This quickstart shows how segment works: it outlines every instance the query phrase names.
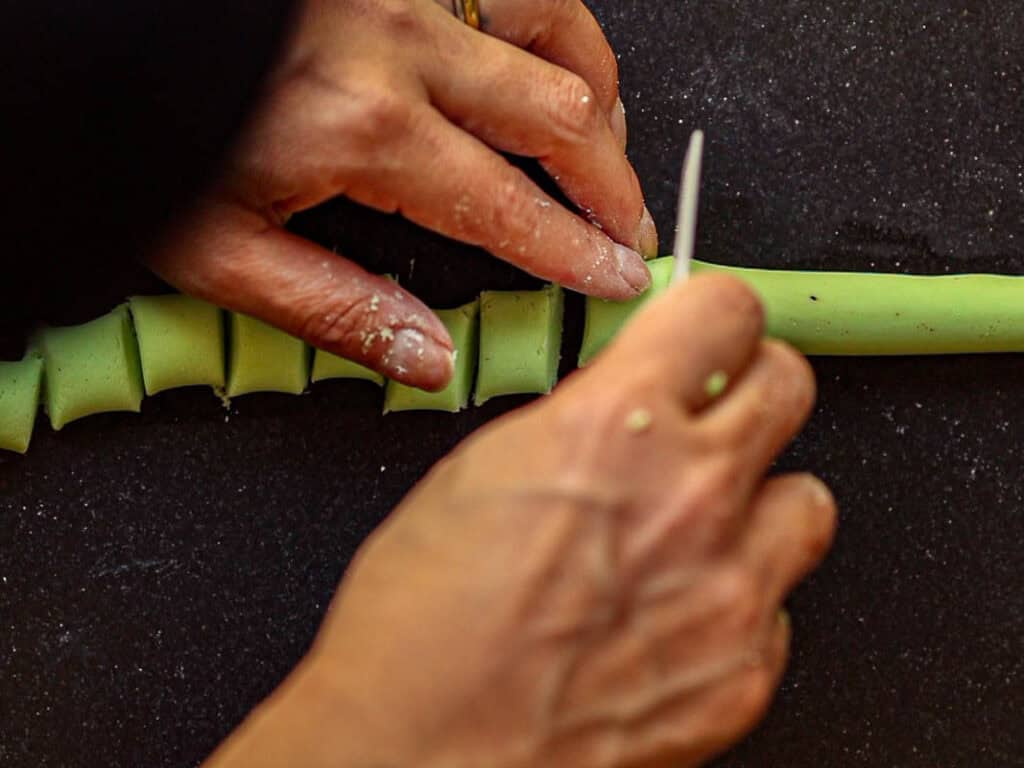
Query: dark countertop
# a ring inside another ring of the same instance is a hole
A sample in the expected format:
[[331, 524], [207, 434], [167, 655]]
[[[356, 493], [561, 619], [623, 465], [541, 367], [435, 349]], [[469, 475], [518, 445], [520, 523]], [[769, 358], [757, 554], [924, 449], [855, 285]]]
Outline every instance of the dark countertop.
[[[304, 651], [352, 551], [427, 467], [476, 426], [522, 400], [495, 401], [456, 417], [440, 414], [379, 415], [380, 395], [365, 383], [327, 382], [302, 397], [259, 395], [237, 399], [229, 414], [207, 392], [178, 390], [145, 401], [143, 415], [103, 415], [70, 425], [58, 436], [40, 427], [28, 457], [0, 457], [0, 764], [7, 766], [194, 766], [284, 676]], [[633, 156], [662, 232], [670, 234], [679, 162], [691, 127], [709, 131], [699, 253], [710, 260], [743, 265], [924, 272], [1024, 270], [1024, 8], [1016, 0], [879, 2], [875, 0], [638, 3], [603, 0], [593, 3], [620, 55]], [[1024, 444], [1017, 437], [1024, 414], [1019, 391], [1024, 359], [1004, 357], [817, 361], [821, 398], [816, 416], [780, 465], [817, 471], [833, 485], [842, 507], [840, 537], [826, 565], [791, 600], [795, 634], [791, 669], [768, 721], [720, 766], [1011, 766], [1024, 764]], [[428, 301], [440, 305], [464, 300], [481, 288], [528, 283], [514, 271], [389, 218], [336, 202], [298, 218], [296, 227], [378, 269], [399, 271]]]

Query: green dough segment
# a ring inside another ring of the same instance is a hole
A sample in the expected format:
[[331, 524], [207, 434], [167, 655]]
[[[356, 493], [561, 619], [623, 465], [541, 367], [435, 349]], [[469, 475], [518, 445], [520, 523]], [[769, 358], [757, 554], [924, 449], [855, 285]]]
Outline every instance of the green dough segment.
[[446, 388], [438, 392], [428, 392], [389, 380], [385, 390], [384, 413], [414, 410], [428, 410], [458, 412], [465, 408], [469, 402], [478, 355], [479, 333], [478, 321], [479, 313], [479, 299], [455, 309], [434, 311], [446, 327], [453, 341], [455, 352], [455, 368], [452, 379]]
[[206, 385], [222, 389], [225, 383], [224, 360], [224, 336], [221, 309], [211, 304], [188, 296], [171, 294], [156, 296], [134, 296], [128, 302], [134, 321], [146, 394], [152, 395], [168, 389], [197, 385]]
[[[766, 309], [766, 335], [787, 341], [805, 354], [820, 356], [872, 356], [993, 353], [1024, 352], [1024, 276], [977, 274], [929, 276], [895, 274], [775, 270], [731, 267], [693, 261], [693, 274], [725, 273], [743, 280], [761, 297]], [[587, 299], [585, 341], [580, 364], [589, 361], [626, 321], [635, 307], [625, 313], [619, 305]], [[643, 301], [666, 287], [655, 279]], [[665, 257], [650, 264], [666, 263], [670, 273], [672, 257]]]
[[369, 381], [379, 385], [384, 385], [384, 376], [360, 364], [317, 348], [314, 353], [314, 357], [311, 381], [316, 382], [328, 379], [357, 379]]
[[307, 387], [309, 376], [309, 348], [303, 341], [252, 317], [232, 312], [230, 316], [230, 349], [226, 395], [232, 397], [257, 392], [280, 392], [300, 395]]
[[587, 298], [584, 333], [579, 358], [579, 366], [586, 365], [609, 342], [632, 315], [651, 298], [667, 288], [671, 278], [674, 261], [673, 257], [663, 257], [649, 261], [647, 265], [651, 273], [651, 285], [645, 293], [634, 299], [623, 302], [616, 302], [591, 298]]
[[46, 328], [39, 333], [37, 343], [44, 359], [44, 403], [54, 431], [72, 421], [92, 414], [116, 411], [139, 412], [143, 395], [143, 385], [138, 350], [128, 308], [121, 304], [108, 314], [82, 325]]
[[0, 362], [0, 449], [23, 453], [27, 451], [31, 438], [38, 408], [43, 369], [43, 361], [37, 357], [28, 357], [18, 362]]
[[475, 402], [478, 406], [495, 396], [515, 394], [545, 394], [551, 391], [557, 379], [563, 320], [563, 291], [555, 284], [538, 291], [486, 291], [480, 297], [480, 350]]

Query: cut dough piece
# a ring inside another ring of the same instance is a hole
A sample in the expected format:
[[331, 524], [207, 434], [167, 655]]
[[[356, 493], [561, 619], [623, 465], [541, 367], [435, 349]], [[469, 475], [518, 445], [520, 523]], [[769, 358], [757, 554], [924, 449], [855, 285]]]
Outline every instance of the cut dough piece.
[[316, 382], [328, 379], [356, 379], [370, 381], [380, 386], [384, 384], [385, 379], [382, 375], [360, 364], [317, 348], [314, 353], [314, 357], [311, 381]]
[[663, 257], [649, 261], [647, 265], [651, 273], [651, 285], [645, 293], [634, 299], [623, 302], [616, 302], [587, 297], [586, 304], [584, 334], [578, 361], [579, 366], [585, 366], [609, 342], [632, 315], [649, 300], [667, 288], [671, 278], [674, 261], [673, 257]]
[[457, 412], [465, 408], [469, 401], [478, 355], [479, 330], [478, 326], [479, 300], [474, 301], [455, 309], [434, 311], [448, 329], [453, 342], [455, 353], [453, 377], [446, 388], [438, 392], [428, 392], [389, 380], [385, 392], [384, 413], [413, 410], [429, 410]]
[[0, 449], [25, 453], [29, 446], [37, 413], [42, 379], [43, 361], [37, 357], [31, 356], [16, 362], [0, 362]]
[[276, 392], [299, 394], [305, 390], [309, 379], [309, 347], [303, 341], [252, 317], [232, 312], [230, 316], [230, 349], [226, 395], [232, 397], [257, 392]]
[[486, 291], [481, 295], [479, 368], [474, 402], [479, 405], [496, 396], [515, 394], [545, 394], [551, 391], [557, 379], [563, 320], [563, 293], [561, 288], [552, 284], [539, 291]]
[[224, 360], [224, 333], [221, 309], [211, 304], [188, 296], [172, 294], [156, 296], [135, 296], [128, 301], [134, 321], [146, 394], [152, 395], [168, 389], [197, 385], [206, 385], [222, 389], [225, 383]]
[[39, 333], [37, 340], [45, 364], [44, 401], [53, 429], [58, 430], [73, 420], [97, 413], [116, 411], [139, 412], [143, 395], [143, 387], [138, 350], [127, 305], [120, 305], [110, 313], [90, 322], [78, 326], [46, 328]]

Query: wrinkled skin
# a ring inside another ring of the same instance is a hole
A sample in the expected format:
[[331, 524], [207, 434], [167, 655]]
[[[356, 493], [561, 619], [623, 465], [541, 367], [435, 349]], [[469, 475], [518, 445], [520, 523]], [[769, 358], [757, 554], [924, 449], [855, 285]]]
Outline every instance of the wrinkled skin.
[[[590, 368], [570, 377], [554, 394], [485, 427], [436, 466], [361, 549], [343, 583], [311, 653], [295, 673], [210, 760], [209, 767], [274, 765], [631, 768], [696, 766], [743, 736], [764, 713], [783, 672], [791, 628], [780, 606], [791, 587], [820, 561], [832, 538], [836, 516], [833, 499], [821, 482], [804, 474], [765, 479], [766, 469], [803, 423], [813, 403], [814, 379], [805, 360], [783, 344], [762, 340], [762, 310], [749, 291], [728, 277], [699, 277], [652, 303]], [[718, 371], [730, 376], [726, 392], [712, 399], [705, 383]]]
[[[183, 291], [260, 318], [318, 346], [363, 363], [399, 381], [429, 389], [442, 388], [452, 374], [452, 343], [442, 323], [414, 296], [327, 249], [287, 232], [282, 226], [290, 215], [340, 195], [383, 211], [395, 212], [445, 235], [480, 246], [535, 275], [598, 297], [626, 300], [645, 290], [651, 279], [642, 258], [657, 254], [657, 234], [625, 152], [626, 131], [614, 56], [595, 20], [579, 0], [488, 0], [484, 5], [484, 31], [474, 30], [451, 15], [450, 4], [426, 0], [306, 0], [283, 59], [270, 80], [263, 103], [219, 182], [178, 226], [150, 261], [156, 272]], [[561, 206], [500, 155], [501, 151], [538, 159], [582, 213]]]

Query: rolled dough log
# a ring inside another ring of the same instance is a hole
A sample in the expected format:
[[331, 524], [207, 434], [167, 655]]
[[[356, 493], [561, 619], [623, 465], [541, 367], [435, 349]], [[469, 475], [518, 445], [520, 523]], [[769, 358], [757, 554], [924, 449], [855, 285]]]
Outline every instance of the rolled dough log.
[[1024, 277], [980, 274], [966, 275], [918, 276], [895, 274], [771, 270], [727, 267], [694, 261], [694, 273], [726, 273], [745, 281], [761, 296], [766, 307], [767, 335], [787, 341], [806, 354], [827, 356], [918, 355], [1015, 352], [1024, 351]]
[[[861, 355], [866, 356], [1024, 352], [1024, 277], [980, 274], [929, 276], [893, 274], [773, 270], [730, 267], [693, 261], [693, 274], [723, 273], [744, 281], [760, 296], [766, 308], [766, 335], [787, 341], [805, 354], [823, 356]], [[641, 304], [665, 289], [669, 280], [663, 271], [671, 272], [672, 257], [651, 261], [652, 288], [641, 298], [621, 305], [588, 298], [586, 305], [585, 334], [580, 356], [581, 366], [593, 358]]]

